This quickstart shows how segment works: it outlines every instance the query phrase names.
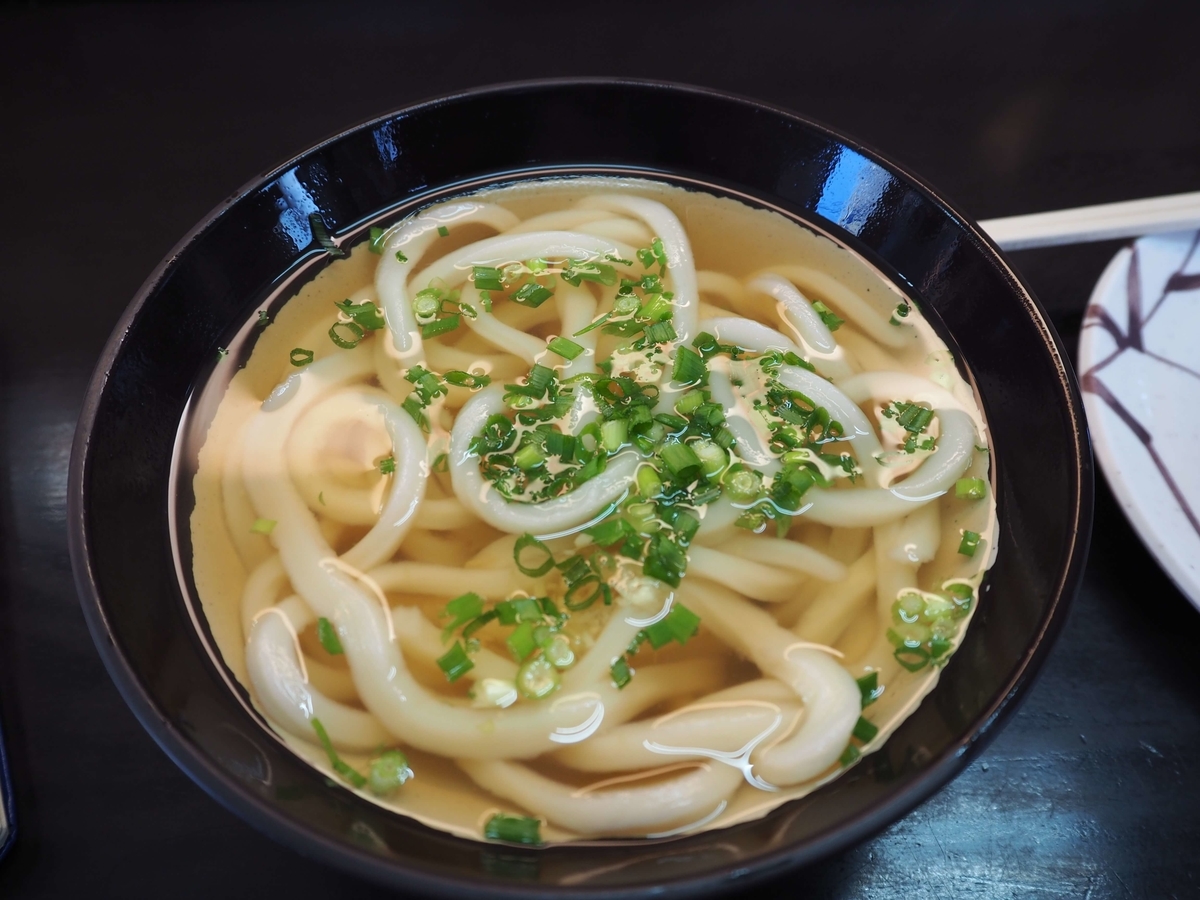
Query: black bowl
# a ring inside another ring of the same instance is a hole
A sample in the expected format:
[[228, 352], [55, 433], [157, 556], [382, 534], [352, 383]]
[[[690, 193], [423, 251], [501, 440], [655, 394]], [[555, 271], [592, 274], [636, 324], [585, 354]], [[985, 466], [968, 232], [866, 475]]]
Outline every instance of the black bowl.
[[[705, 90], [657, 83], [591, 80], [508, 85], [446, 97], [384, 116], [325, 141], [239, 191], [184, 238], [139, 291], [102, 354], [77, 429], [69, 481], [71, 554], [83, 609], [104, 662], [135, 714], [168, 754], [212, 796], [263, 831], [300, 851], [380, 882], [422, 894], [479, 896], [698, 896], [759, 881], [846, 848], [906, 813], [962, 769], [1014, 708], [1047, 653], [1083, 570], [1092, 512], [1092, 465], [1078, 389], [1056, 335], [1036, 299], [978, 227], [917, 178], [856, 142], [783, 110]], [[878, 753], [823, 789], [754, 821], [723, 830], [665, 841], [525, 850], [461, 840], [386, 811], [334, 785], [285, 749], [237, 697], [188, 596], [186, 569], [174, 555], [173, 452], [193, 396], [263, 299], [296, 274], [325, 264], [305, 218], [317, 210], [336, 236], [354, 239], [384, 213], [398, 214], [442, 194], [532, 171], [640, 173], [732, 193], [818, 225], [862, 254], [908, 291], [958, 350], [983, 400], [998, 459], [999, 551], [973, 624], [935, 689]]]

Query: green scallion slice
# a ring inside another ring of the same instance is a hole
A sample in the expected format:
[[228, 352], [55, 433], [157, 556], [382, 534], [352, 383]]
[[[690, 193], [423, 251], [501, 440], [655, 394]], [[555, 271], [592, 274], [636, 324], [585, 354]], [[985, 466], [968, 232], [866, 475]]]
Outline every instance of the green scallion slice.
[[613, 683], [619, 689], [625, 687], [631, 680], [632, 676], [632, 672], [624, 656], [622, 656], [613, 661], [610, 667], [610, 672]]
[[878, 727], [864, 718], [860, 716], [851, 734], [864, 744], [868, 743], [878, 734]]
[[317, 633], [318, 639], [324, 649], [331, 655], [342, 655], [344, 651], [336, 629], [328, 618], [320, 617], [317, 622]]
[[452, 331], [458, 328], [461, 322], [461, 314], [454, 314], [429, 323], [422, 326], [421, 331], [422, 338], [426, 339], [430, 339]]
[[474, 664], [467, 654], [461, 642], [456, 641], [449, 651], [437, 659], [437, 665], [445, 674], [448, 681], [453, 682], [467, 672], [474, 668]]
[[329, 255], [335, 258], [345, 258], [348, 254], [334, 242], [322, 217], [319, 213], [311, 213], [308, 217], [311, 233], [314, 241], [320, 245]]
[[472, 272], [472, 280], [474, 285], [478, 290], [503, 291], [503, 274], [498, 268], [487, 266], [474, 266]]
[[452, 370], [445, 373], [444, 380], [450, 384], [458, 386], [466, 387], [473, 390], [485, 387], [491, 383], [491, 379], [488, 375], [481, 373], [471, 373], [458, 370]]
[[252, 525], [250, 531], [255, 534], [270, 535], [277, 524], [276, 520], [261, 518], [257, 518]]
[[437, 227], [437, 232], [440, 237], [445, 237], [449, 236], [449, 228], [443, 225]]
[[523, 285], [512, 294], [512, 300], [517, 303], [532, 308], [537, 308], [553, 296], [553, 291], [535, 282], [531, 281]]
[[543, 843], [540, 836], [540, 820], [522, 816], [515, 816], [497, 813], [488, 820], [484, 828], [484, 837], [488, 839], [532, 846], [537, 846]]
[[968, 557], [973, 557], [980, 543], [981, 537], [979, 533], [968, 530], [962, 530], [962, 537], [958, 549], [958, 553]]
[[864, 708], [875, 702], [882, 694], [883, 690], [878, 684], [878, 671], [873, 671], [866, 675], [861, 677], [856, 680], [862, 696], [862, 705]]
[[296, 367], [302, 367], [311, 364], [314, 359], [314, 351], [297, 347], [290, 352], [289, 357], [291, 364]]
[[456, 629], [480, 616], [483, 612], [484, 600], [477, 594], [470, 592], [455, 598], [448, 602], [442, 613], [443, 617], [453, 617], [451, 622], [443, 629], [442, 636], [444, 642]]
[[668, 443], [661, 449], [661, 457], [664, 464], [676, 481], [685, 484], [692, 482], [701, 475], [702, 469], [700, 460], [687, 444], [679, 443]]
[[812, 303], [813, 310], [817, 312], [822, 321], [831, 332], [837, 330], [845, 321], [839, 317], [834, 313], [821, 301], [816, 301]]
[[707, 370], [703, 358], [692, 349], [682, 346], [677, 348], [672, 375], [673, 380], [678, 383], [690, 385], [701, 383], [707, 374]]
[[403, 263], [408, 263], [408, 257], [400, 250], [395, 251], [395, 257], [398, 262]]
[[987, 486], [985, 481], [981, 478], [962, 478], [957, 481], [955, 485], [955, 496], [960, 499], [977, 500], [983, 499], [986, 495]]
[[[329, 329], [328, 334], [334, 344], [343, 349], [353, 349], [361, 342], [365, 334], [364, 329], [355, 322], [337, 322]], [[349, 333], [348, 337], [339, 332], [339, 330]]]
[[383, 246], [388, 230], [380, 227], [372, 226], [369, 230], [369, 243], [368, 248], [370, 252], [377, 255], [381, 255], [383, 251]]
[[380, 330], [387, 325], [381, 310], [374, 302], [367, 300], [357, 304], [352, 303], [348, 298], [343, 301], [334, 304], [338, 309], [355, 323], [364, 329], [369, 331]]
[[549, 350], [570, 361], [575, 359], [584, 352], [584, 347], [569, 339], [561, 336], [557, 336], [550, 340], [547, 345]]
[[341, 759], [334, 748], [327, 732], [318, 718], [312, 717], [310, 722], [318, 738], [330, 761], [331, 768], [356, 788], [361, 788], [367, 785], [368, 781], [365, 777], [351, 767]]
[[856, 761], [861, 755], [859, 749], [852, 744], [849, 744], [839, 759], [839, 764], [843, 767], [847, 767]]
[[519, 624], [506, 638], [506, 643], [515, 660], [521, 662], [528, 658], [537, 648], [537, 642], [534, 636], [534, 627], [532, 623], [527, 621]]
[[525, 698], [533, 700], [542, 699], [555, 691], [560, 686], [561, 676], [557, 667], [543, 654], [525, 660], [518, 670], [516, 680], [517, 689]]
[[373, 760], [368, 777], [369, 786], [372, 792], [379, 796], [386, 796], [392, 793], [414, 775], [406, 756], [398, 749], [389, 749]]
[[550, 571], [554, 565], [553, 554], [547, 546], [531, 534], [525, 533], [518, 538], [514, 546], [513, 556], [517, 568], [524, 574], [531, 577], [541, 577]]
[[384, 475], [394, 474], [396, 470], [396, 462], [394, 456], [388, 456], [379, 461], [378, 466], [380, 473]]

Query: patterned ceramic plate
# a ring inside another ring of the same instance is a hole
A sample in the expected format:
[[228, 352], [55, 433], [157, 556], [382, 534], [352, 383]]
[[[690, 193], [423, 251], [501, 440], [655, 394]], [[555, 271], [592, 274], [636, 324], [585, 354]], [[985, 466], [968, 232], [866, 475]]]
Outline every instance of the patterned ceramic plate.
[[1085, 315], [1079, 350], [1080, 380], [1095, 452], [1112, 489], [1142, 539], [1180, 589], [1200, 609], [1200, 321], [1200, 232], [1145, 237], [1118, 252], [1096, 284]]

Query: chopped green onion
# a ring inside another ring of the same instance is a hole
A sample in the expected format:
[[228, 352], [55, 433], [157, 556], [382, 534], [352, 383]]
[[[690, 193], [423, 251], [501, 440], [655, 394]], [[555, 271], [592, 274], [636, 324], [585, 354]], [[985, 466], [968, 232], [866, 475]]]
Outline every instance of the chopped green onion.
[[864, 708], [874, 703], [883, 692], [883, 688], [878, 685], [878, 671], [873, 671], [866, 675], [861, 677], [856, 680], [862, 696], [862, 705]]
[[474, 285], [478, 290], [503, 291], [503, 276], [500, 270], [494, 267], [484, 266], [473, 266], [472, 279]]
[[517, 671], [516, 684], [519, 692], [528, 699], [543, 699], [557, 689], [562, 679], [556, 666], [542, 654], [526, 660]]
[[869, 743], [878, 733], [878, 727], [864, 718], [860, 716], [851, 734], [864, 744]]
[[314, 351], [298, 347], [293, 349], [289, 355], [290, 363], [296, 367], [302, 367], [311, 364], [314, 358]]
[[646, 575], [664, 582], [673, 587], [678, 587], [687, 565], [687, 559], [683, 549], [659, 531], [651, 538], [646, 557], [643, 563], [643, 570]]
[[947, 637], [935, 636], [930, 640], [930, 654], [933, 659], [936, 659], [949, 651], [952, 647], [952, 643]]
[[599, 283], [608, 286], [616, 284], [617, 278], [616, 270], [613, 266], [593, 261], [579, 261], [569, 260], [566, 266], [560, 275], [562, 280], [575, 286], [579, 286], [583, 280]]
[[723, 481], [724, 491], [734, 502], [743, 503], [752, 502], [760, 496], [762, 487], [762, 475], [755, 470], [733, 467], [726, 475]]
[[488, 375], [481, 373], [471, 373], [458, 370], [452, 370], [445, 373], [444, 380], [450, 384], [458, 386], [466, 387], [473, 390], [485, 387], [491, 383], [491, 379]]
[[631, 526], [624, 520], [613, 516], [585, 530], [585, 533], [592, 537], [595, 543], [602, 547], [608, 547], [622, 540], [632, 537]]
[[642, 465], [637, 471], [637, 483], [639, 495], [647, 499], [654, 499], [662, 493], [662, 482], [657, 470], [652, 465]]
[[496, 840], [510, 843], [537, 846], [542, 844], [540, 833], [540, 820], [522, 816], [514, 816], [498, 813], [490, 818], [484, 827], [484, 837], [490, 840]]
[[530, 272], [535, 274], [546, 271], [549, 267], [548, 261], [539, 258], [536, 258], [526, 261], [525, 265], [529, 270]]
[[271, 320], [269, 315], [266, 310], [261, 309], [257, 311], [257, 326], [264, 327], [270, 324]]
[[603, 598], [606, 606], [610, 604], [610, 587], [596, 575], [589, 575], [572, 583], [563, 598], [564, 605], [571, 611], [578, 611], [588, 608], [599, 598]]
[[454, 314], [441, 319], [434, 321], [422, 326], [421, 331], [422, 338], [427, 339], [436, 337], [454, 330], [461, 324], [461, 314]]
[[364, 329], [369, 331], [380, 330], [386, 326], [386, 322], [381, 310], [371, 301], [367, 300], [353, 305], [348, 298], [341, 302], [333, 304], [355, 323]]
[[435, 289], [426, 289], [417, 293], [412, 302], [413, 312], [418, 319], [433, 319], [441, 309], [441, 292]]
[[575, 661], [575, 655], [571, 647], [570, 639], [564, 634], [554, 634], [547, 640], [542, 643], [543, 656], [557, 668], [561, 669], [569, 667]]
[[474, 664], [465, 651], [461, 642], [456, 641], [449, 651], [437, 659], [437, 664], [445, 674], [449, 682], [453, 682], [467, 672], [474, 668]]
[[674, 381], [681, 384], [694, 384], [699, 383], [703, 380], [707, 373], [706, 367], [703, 358], [697, 353], [689, 348], [681, 346], [677, 348], [672, 376]]
[[528, 282], [520, 287], [512, 296], [513, 302], [532, 308], [537, 308], [553, 296], [553, 291], [535, 282]]
[[348, 254], [334, 242], [322, 217], [319, 213], [312, 213], [307, 216], [312, 237], [329, 255], [335, 258], [345, 258]]
[[506, 639], [506, 643], [517, 662], [522, 662], [537, 649], [537, 643], [533, 633], [533, 626], [531, 622], [521, 622]]
[[685, 393], [675, 402], [675, 410], [682, 415], [689, 415], [705, 402], [705, 396], [702, 391], [694, 390]]
[[843, 767], [847, 767], [854, 763], [861, 755], [860, 751], [853, 744], [849, 744], [839, 759], [839, 764]]
[[250, 531], [255, 534], [270, 535], [276, 526], [276, 520], [261, 518], [257, 518], [252, 525]]
[[384, 475], [390, 474], [394, 474], [396, 470], [396, 462], [394, 456], [389, 456], [380, 460], [378, 466], [380, 473]]
[[[343, 349], [353, 349], [361, 342], [365, 334], [364, 329], [355, 322], [337, 322], [329, 329], [328, 334], [333, 343]], [[340, 328], [350, 333], [350, 337], [345, 337], [338, 333]]]
[[518, 468], [523, 471], [527, 471], [539, 465], [546, 460], [546, 456], [541, 447], [534, 443], [530, 443], [521, 447], [516, 453], [513, 458], [514, 462]]
[[812, 303], [813, 310], [817, 312], [822, 321], [831, 332], [837, 330], [845, 321], [839, 317], [834, 313], [821, 301], [816, 301]]
[[679, 443], [669, 443], [662, 448], [661, 459], [676, 481], [685, 484], [692, 482], [702, 474], [701, 461], [687, 444]]
[[728, 452], [713, 442], [705, 439], [700, 439], [690, 443], [690, 447], [700, 461], [703, 473], [707, 477], [711, 478], [724, 470], [729, 462]]
[[644, 337], [647, 344], [652, 344], [667, 343], [676, 339], [677, 335], [671, 322], [667, 321], [662, 321], [650, 325], [645, 329]]
[[[554, 565], [553, 554], [547, 546], [531, 534], [525, 533], [519, 537], [515, 543], [513, 553], [515, 565], [524, 574], [531, 577], [541, 577], [550, 571]], [[536, 562], [531, 565], [526, 565], [522, 560], [524, 550], [533, 550], [536, 558], [541, 555], [541, 563]]]
[[443, 617], [453, 617], [452, 621], [443, 629], [442, 636], [443, 641], [447, 640], [452, 633], [459, 627], [482, 615], [484, 603], [482, 597], [475, 593], [470, 592], [459, 596], [448, 602], [442, 613]]
[[408, 263], [408, 257], [400, 250], [395, 251], [395, 257], [398, 262], [403, 263]]
[[554, 370], [548, 367], [536, 363], [531, 369], [527, 377], [526, 384], [538, 392], [536, 396], [541, 397], [554, 381], [555, 377]]
[[476, 633], [490, 622], [498, 618], [498, 614], [496, 610], [490, 610], [472, 619], [463, 629], [462, 634], [463, 640], [469, 640]]
[[978, 500], [983, 499], [986, 495], [986, 482], [980, 478], [962, 478], [957, 481], [955, 485], [955, 496], [960, 499]]
[[565, 337], [557, 336], [548, 342], [548, 349], [562, 357], [570, 361], [575, 359], [584, 352], [584, 347]]
[[449, 228], [443, 225], [437, 227], [437, 232], [440, 237], [447, 237], [449, 234]]
[[624, 655], [613, 661], [610, 667], [610, 672], [613, 683], [619, 689], [623, 688], [631, 681], [632, 673]]
[[401, 406], [414, 420], [423, 430], [428, 431], [429, 427], [428, 419], [423, 412], [423, 408], [415, 394], [412, 394], [404, 400]]
[[334, 747], [326, 730], [318, 718], [314, 717], [309, 720], [317, 736], [329, 759], [332, 768], [348, 782], [358, 789], [367, 785], [368, 780], [358, 772], [341, 760]]
[[330, 620], [324, 617], [319, 617], [317, 623], [317, 633], [318, 639], [324, 649], [331, 655], [342, 655], [344, 651], [337, 632]]
[[379, 796], [390, 795], [414, 775], [405, 755], [397, 749], [388, 749], [372, 762], [368, 778], [369, 786], [372, 792]]
[[628, 427], [628, 421], [624, 419], [615, 419], [604, 422], [601, 427], [601, 443], [604, 449], [610, 453], [614, 453], [627, 443]]
[[922, 647], [902, 647], [895, 648], [894, 657], [900, 665], [910, 672], [916, 672], [927, 666], [930, 660], [930, 653]]
[[973, 557], [979, 545], [981, 538], [980, 534], [976, 532], [964, 529], [958, 550], [958, 553], [968, 557]]
[[903, 324], [900, 320], [907, 317], [911, 309], [910, 305], [905, 301], [901, 301], [897, 306], [889, 320], [891, 325], [899, 326]]
[[383, 253], [383, 244], [387, 234], [387, 230], [383, 228], [372, 226], [369, 230], [369, 235], [370, 239], [368, 248], [371, 253], [379, 255]]

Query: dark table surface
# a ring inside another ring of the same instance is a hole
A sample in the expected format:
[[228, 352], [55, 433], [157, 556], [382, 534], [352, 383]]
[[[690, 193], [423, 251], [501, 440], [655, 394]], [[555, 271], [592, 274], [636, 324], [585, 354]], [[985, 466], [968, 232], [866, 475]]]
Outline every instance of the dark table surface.
[[[136, 723], [100, 664], [79, 611], [66, 548], [65, 493], [69, 449], [79, 405], [96, 356], [123, 308], [158, 261], [197, 220], [250, 178], [333, 131], [417, 99], [482, 83], [558, 75], [628, 75], [691, 82], [764, 98], [856, 135], [921, 174], [978, 218], [1200, 189], [1200, 10], [1098, 0], [982, 3], [768, 4], [746, 1], [707, 5], [603, 5], [393, 4], [86, 6], [21, 5], [0, 7], [0, 292], [9, 320], [0, 333], [0, 705], [17, 783], [18, 842], [0, 866], [0, 897], [374, 897], [384, 893], [276, 845], [221, 808], [178, 770]], [[1042, 677], [1003, 734], [958, 779], [886, 832], [757, 896], [947, 898], [1200, 896], [1200, 693], [1195, 689], [1200, 616], [1163, 575], [1122, 516], [1101, 477], [1091, 557], [1084, 584]], [[1088, 292], [1117, 245], [1111, 243], [1013, 254], [1073, 352]]]

